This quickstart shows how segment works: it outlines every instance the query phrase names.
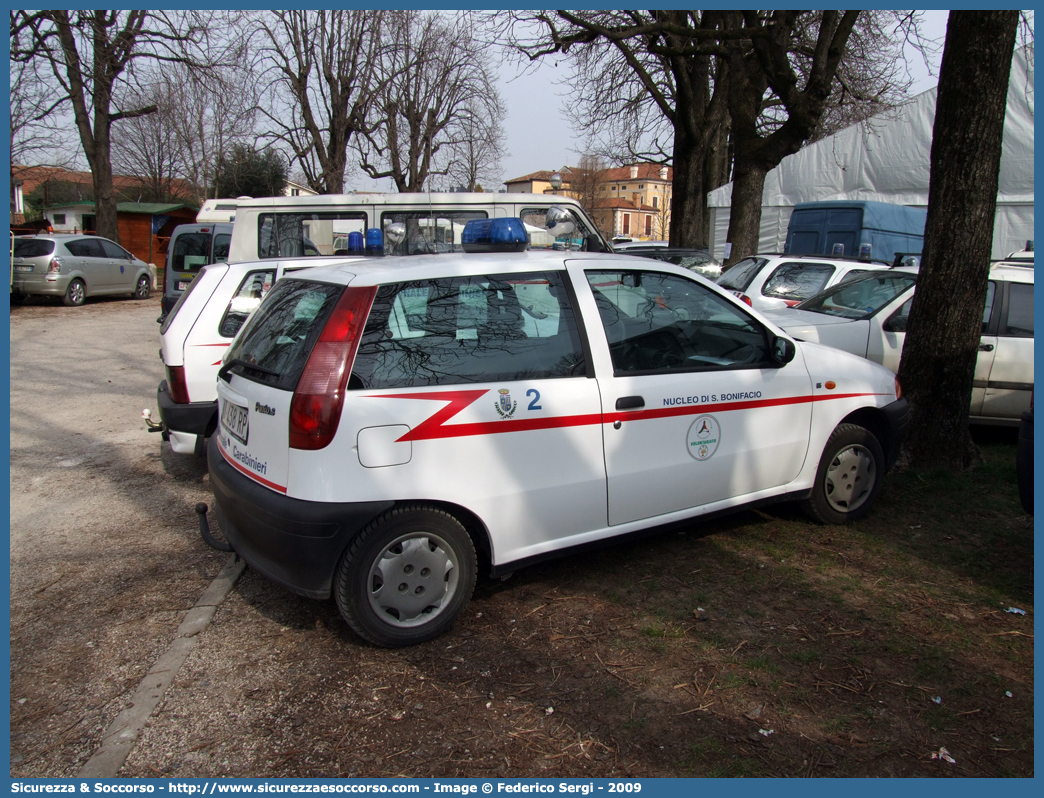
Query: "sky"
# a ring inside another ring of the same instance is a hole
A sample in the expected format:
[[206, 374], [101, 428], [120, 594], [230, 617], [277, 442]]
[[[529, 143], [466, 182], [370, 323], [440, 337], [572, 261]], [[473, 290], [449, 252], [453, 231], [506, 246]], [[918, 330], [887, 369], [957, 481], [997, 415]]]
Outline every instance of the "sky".
[[[516, 69], [511, 64], [501, 69], [500, 88], [508, 114], [505, 124], [509, 156], [503, 159], [503, 179], [510, 179], [541, 170], [556, 170], [566, 165], [576, 165], [580, 159], [577, 150], [581, 144], [561, 109], [567, 101], [567, 89], [555, 84], [567, 75], [567, 67], [554, 65], [551, 59], [545, 59], [526, 74], [516, 77]], [[907, 59], [915, 84], [911, 94], [915, 95], [936, 86], [948, 11], [924, 11], [922, 34], [938, 42], [937, 54], [930, 64], [910, 48]]]

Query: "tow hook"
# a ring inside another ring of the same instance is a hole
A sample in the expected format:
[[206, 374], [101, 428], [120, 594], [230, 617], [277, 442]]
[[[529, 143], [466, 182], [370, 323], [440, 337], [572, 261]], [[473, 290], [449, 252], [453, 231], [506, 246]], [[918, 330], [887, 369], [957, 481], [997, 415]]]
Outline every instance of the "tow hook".
[[167, 440], [166, 429], [165, 425], [162, 422], [158, 423], [153, 421], [151, 417], [151, 410], [146, 408], [142, 412], [142, 416], [147, 428], [148, 432], [153, 433], [157, 432], [164, 433], [164, 439]]
[[228, 542], [215, 539], [210, 531], [207, 517], [208, 505], [202, 502], [195, 505], [195, 511], [199, 517], [199, 526], [201, 535], [204, 541], [211, 547], [217, 550], [225, 552], [232, 552], [233, 548]]

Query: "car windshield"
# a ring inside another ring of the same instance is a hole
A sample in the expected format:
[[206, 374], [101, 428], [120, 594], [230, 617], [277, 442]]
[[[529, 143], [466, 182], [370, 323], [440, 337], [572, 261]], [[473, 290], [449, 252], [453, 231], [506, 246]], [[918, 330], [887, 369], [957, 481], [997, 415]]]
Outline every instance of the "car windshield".
[[863, 319], [871, 317], [898, 296], [914, 285], [916, 281], [916, 275], [908, 272], [897, 272], [875, 271], [853, 280], [840, 284], [818, 294], [796, 305], [796, 309], [805, 310], [848, 319]]

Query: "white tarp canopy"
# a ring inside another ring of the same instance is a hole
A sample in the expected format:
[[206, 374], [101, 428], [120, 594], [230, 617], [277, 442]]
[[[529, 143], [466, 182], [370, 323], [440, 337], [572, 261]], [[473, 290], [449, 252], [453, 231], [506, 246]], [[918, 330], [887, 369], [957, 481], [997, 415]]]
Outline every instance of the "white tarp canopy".
[[[765, 176], [759, 252], [782, 252], [791, 211], [800, 202], [835, 200], [871, 200], [927, 208], [932, 135], [936, 103], [936, 88], [918, 95], [896, 112], [879, 115], [867, 123], [854, 125], [810, 145], [785, 159]], [[1024, 247], [1026, 240], [1033, 238], [1034, 106], [1033, 46], [1017, 49], [1012, 63], [1004, 131], [992, 256], [995, 260]], [[728, 230], [732, 183], [708, 193], [712, 254], [722, 260]]]

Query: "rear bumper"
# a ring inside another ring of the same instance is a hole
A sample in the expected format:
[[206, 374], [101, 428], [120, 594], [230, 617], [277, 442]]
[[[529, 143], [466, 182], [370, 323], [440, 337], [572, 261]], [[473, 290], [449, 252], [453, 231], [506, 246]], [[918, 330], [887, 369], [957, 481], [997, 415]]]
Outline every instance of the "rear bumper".
[[890, 433], [889, 438], [890, 442], [885, 452], [886, 462], [886, 468], [890, 470], [898, 458], [902, 443], [909, 425], [909, 403], [905, 398], [901, 398], [881, 409], [889, 426]]
[[14, 293], [33, 295], [64, 296], [68, 286], [74, 275], [68, 274], [58, 274], [49, 279], [43, 274], [13, 272], [12, 287]]
[[353, 536], [374, 518], [394, 506], [392, 501], [348, 503], [318, 503], [291, 498], [265, 488], [234, 469], [220, 452], [216, 437], [212, 437], [208, 447], [208, 462], [211, 484], [216, 500], [218, 521], [224, 537], [249, 565], [267, 578], [301, 595], [312, 598], [330, 598], [336, 566], [342, 554]]
[[198, 435], [207, 435], [215, 429], [218, 409], [217, 401], [189, 403], [182, 404], [176, 403], [171, 399], [166, 381], [159, 383], [157, 391], [157, 402], [162, 422], [168, 429]]

